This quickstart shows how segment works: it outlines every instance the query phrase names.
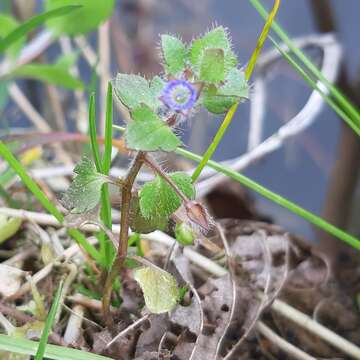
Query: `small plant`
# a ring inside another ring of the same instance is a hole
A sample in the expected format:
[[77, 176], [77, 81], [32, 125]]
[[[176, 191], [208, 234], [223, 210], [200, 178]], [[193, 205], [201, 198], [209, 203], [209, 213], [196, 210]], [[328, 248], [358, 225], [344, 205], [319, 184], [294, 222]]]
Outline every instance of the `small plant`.
[[[248, 97], [248, 85], [243, 71], [238, 68], [238, 61], [232, 49], [228, 34], [223, 27], [217, 27], [187, 45], [174, 36], [161, 35], [161, 47], [164, 64], [164, 75], [148, 80], [138, 75], [118, 74], [113, 84], [116, 96], [129, 111], [131, 119], [125, 130], [125, 142], [132, 160], [126, 176], [120, 179], [115, 179], [102, 172], [95, 155], [95, 163], [85, 157], [75, 168], [76, 177], [63, 198], [63, 204], [71, 213], [84, 215], [96, 212], [100, 204], [103, 185], [109, 182], [119, 187], [121, 194], [121, 204], [120, 235], [118, 247], [105, 287], [103, 302], [105, 314], [109, 306], [112, 286], [116, 276], [125, 265], [125, 261], [128, 255], [129, 230], [138, 233], [147, 233], [157, 230], [170, 230], [170, 218], [174, 224], [175, 235], [181, 245], [192, 244], [195, 232], [200, 231], [206, 232], [210, 230], [212, 221], [205, 208], [195, 200], [194, 179], [184, 172], [166, 173], [151, 153], [156, 151], [173, 152], [182, 144], [175, 131], [179, 124], [189, 119], [202, 107], [215, 114], [226, 113], [232, 106]], [[154, 266], [146, 266], [135, 270], [135, 278], [142, 288], [147, 306], [151, 312], [158, 313], [169, 311], [175, 306], [179, 295], [175, 279], [169, 274]], [[147, 182], [138, 190], [134, 185], [137, 175], [143, 167], [149, 168], [155, 175], [154, 180]], [[180, 208], [185, 216], [176, 214]]]

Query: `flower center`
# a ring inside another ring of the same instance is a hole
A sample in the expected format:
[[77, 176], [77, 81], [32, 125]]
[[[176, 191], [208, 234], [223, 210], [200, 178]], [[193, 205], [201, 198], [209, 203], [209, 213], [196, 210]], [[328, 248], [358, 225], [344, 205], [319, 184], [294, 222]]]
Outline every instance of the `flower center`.
[[196, 95], [196, 90], [193, 85], [189, 82], [185, 80], [172, 80], [167, 83], [164, 88], [162, 95], [162, 99], [166, 106], [175, 111], [189, 110], [195, 103], [197, 94]]

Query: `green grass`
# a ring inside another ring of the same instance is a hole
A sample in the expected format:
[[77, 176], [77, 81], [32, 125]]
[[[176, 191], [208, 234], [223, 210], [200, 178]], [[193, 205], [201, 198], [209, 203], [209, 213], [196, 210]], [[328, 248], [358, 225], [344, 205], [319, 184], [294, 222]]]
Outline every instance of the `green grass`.
[[53, 302], [46, 320], [44, 328], [40, 339], [38, 348], [34, 360], [43, 360], [43, 359], [46, 349], [48, 338], [52, 330], [52, 328], [55, 318], [56, 314], [58, 310], [59, 306], [61, 306], [60, 302], [62, 290], [63, 288], [63, 283], [62, 281], [59, 285], [55, 295], [54, 301]]
[[7, 49], [15, 42], [21, 38], [26, 35], [40, 25], [44, 23], [49, 19], [65, 15], [76, 9], [82, 6], [76, 5], [70, 5], [68, 6], [60, 7], [56, 9], [37, 15], [33, 17], [21, 24], [6, 36], [0, 40], [0, 53], [4, 52]]
[[[297, 47], [286, 33], [276, 21], [274, 21], [271, 27], [279, 37], [289, 48], [297, 58], [304, 66], [304, 67], [327, 87], [331, 95], [335, 99], [339, 106], [347, 116], [346, 117], [342, 116], [340, 117], [360, 136], [360, 112], [342, 92], [325, 77], [317, 67], [306, 55], [302, 50]], [[268, 13], [262, 4], [260, 0], [249, 0], [250, 2], [258, 12], [265, 20], [268, 17]]]
[[[93, 93], [90, 98], [89, 111], [89, 119], [90, 139], [92, 152], [96, 168], [98, 172], [107, 175], [109, 174], [111, 163], [112, 141], [112, 116], [113, 112], [112, 87], [109, 81], [107, 95], [105, 126], [104, 151], [103, 157], [101, 158], [98, 142], [96, 122], [96, 117], [95, 96]], [[112, 227], [112, 223], [111, 206], [109, 194], [108, 184], [104, 184], [102, 189], [101, 200], [101, 211], [100, 216], [105, 226], [111, 229]], [[111, 266], [115, 252], [113, 245], [104, 232], [100, 232], [99, 236], [100, 248], [100, 252], [102, 259], [102, 263], [108, 268]]]
[[[112, 143], [112, 136], [113, 102], [113, 95], [111, 82], [109, 82], [108, 85], [106, 101], [106, 108], [105, 129], [104, 148], [104, 152], [102, 160], [103, 172], [105, 175], [109, 175], [111, 165]], [[108, 184], [104, 184], [102, 191], [102, 203], [101, 216], [102, 220], [107, 228], [111, 230], [112, 228], [112, 215], [110, 198]], [[115, 253], [114, 247], [111, 241], [105, 236], [106, 241], [105, 244], [105, 255], [106, 263], [110, 268], [110, 264], [112, 264]]]
[[336, 113], [340, 118], [344, 119], [349, 126], [353, 129], [355, 133], [360, 136], [360, 127], [358, 127], [354, 124], [349, 116], [341, 107], [341, 106], [336, 103], [332, 97], [324, 93], [314, 80], [310, 77], [304, 69], [296, 62], [291, 55], [281, 49], [280, 44], [276, 40], [269, 36], [269, 38], [277, 49], [288, 62], [300, 75], [310, 87], [319, 92], [323, 99]]
[[[285, 208], [299, 216], [307, 220], [318, 227], [333, 235], [358, 250], [360, 250], [360, 240], [324, 220], [320, 217], [305, 209], [276, 193], [259, 184], [247, 177], [233, 170], [214, 161], [210, 160], [207, 165], [212, 168], [235, 180], [273, 202]], [[202, 157], [181, 148], [177, 148], [176, 153], [194, 161], [198, 162], [202, 161]]]
[[[47, 344], [44, 355], [47, 359], [58, 360], [111, 360], [111, 358], [103, 356], [90, 353], [85, 351], [63, 347], [49, 344]], [[27, 355], [35, 355], [39, 346], [39, 342], [32, 341], [20, 338], [17, 338], [1, 334], [0, 335], [0, 350], [12, 352]]]
[[[240, 103], [235, 103], [229, 110], [226, 115], [221, 125], [208, 148], [204, 154], [200, 162], [194, 171], [192, 175], [192, 181], [195, 182], [199, 177], [203, 169], [211, 158], [219, 145], [228, 127], [232, 121], [238, 107]], [[265, 23], [254, 50], [251, 56], [248, 64], [245, 70], [245, 79], [248, 81], [251, 77], [256, 63], [260, 54], [269, 31], [279, 8], [280, 0], [275, 0], [274, 5], [272, 11], [268, 15]]]

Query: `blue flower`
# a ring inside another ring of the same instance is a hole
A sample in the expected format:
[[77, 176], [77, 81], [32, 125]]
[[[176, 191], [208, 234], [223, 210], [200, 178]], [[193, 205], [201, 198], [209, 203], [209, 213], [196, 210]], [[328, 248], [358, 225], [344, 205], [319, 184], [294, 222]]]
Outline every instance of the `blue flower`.
[[197, 99], [197, 92], [195, 88], [189, 81], [183, 80], [172, 80], [167, 83], [163, 89], [161, 99], [167, 107], [177, 112], [185, 112], [191, 109], [194, 105]]

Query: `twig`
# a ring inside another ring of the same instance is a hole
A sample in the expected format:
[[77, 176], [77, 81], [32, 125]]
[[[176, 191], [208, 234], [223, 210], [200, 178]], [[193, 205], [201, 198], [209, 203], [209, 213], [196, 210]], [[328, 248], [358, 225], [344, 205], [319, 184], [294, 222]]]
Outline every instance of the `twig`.
[[[75, 303], [80, 304], [87, 308], [92, 309], [90, 310], [101, 311], [102, 309], [102, 305], [101, 301], [87, 297], [79, 293], [76, 294], [72, 296], [68, 296], [67, 299], [68, 300]], [[109, 311], [113, 312], [117, 310], [117, 309], [111, 306]]]
[[292, 344], [288, 342], [277, 334], [261, 321], [258, 321], [256, 327], [257, 330], [264, 336], [272, 342], [291, 357], [295, 359], [302, 360], [316, 360], [316, 358], [309, 355], [303, 351]]
[[63, 338], [66, 345], [70, 345], [77, 342], [78, 338], [79, 338], [85, 309], [82, 305], [74, 305], [72, 309], [71, 314], [67, 323], [66, 329], [64, 334], [64, 338]]
[[131, 331], [135, 329], [150, 317], [150, 314], [147, 314], [141, 318], [137, 320], [132, 324], [127, 327], [113, 338], [106, 346], [106, 348], [108, 348], [115, 342], [119, 339], [124, 336]]
[[[316, 322], [306, 315], [280, 300], [276, 299], [271, 306], [272, 310], [282, 315], [291, 321], [303, 327], [316, 336], [318, 336], [340, 350], [356, 359], [360, 359], [360, 348], [340, 336], [322, 325]], [[213, 275], [221, 277], [227, 274], [227, 270], [220, 266], [216, 263], [188, 247], [184, 247], [184, 254], [191, 261], [198, 266], [206, 270]], [[173, 245], [175, 239], [160, 231], [156, 231], [152, 233], [143, 235], [142, 238], [152, 241], [158, 242], [169, 247]], [[32, 277], [35, 283], [39, 281], [50, 273], [53, 265], [53, 262], [42, 269]], [[67, 258], [73, 257], [80, 249], [76, 244], [65, 250], [64, 256]], [[19, 290], [16, 295], [16, 299], [25, 293], [31, 289], [27, 282]], [[15, 211], [11, 216], [21, 215], [25, 211], [13, 210]], [[113, 233], [120, 233], [119, 226], [113, 226]], [[0, 213], [7, 213], [5, 212], [14, 209], [0, 208]], [[37, 214], [38, 217], [44, 220], [46, 214]], [[46, 215], [47, 220], [55, 221], [52, 216]], [[96, 238], [88, 239], [93, 244], [97, 242]], [[99, 228], [92, 226], [90, 231], [95, 231]], [[53, 222], [54, 226], [60, 226], [59, 222]]]
[[[26, 97], [21, 90], [14, 82], [9, 85], [9, 93], [12, 99], [35, 126], [37, 128], [44, 132], [49, 132], [52, 130], [47, 122], [33, 106]], [[55, 145], [59, 151], [59, 156], [64, 163], [71, 165], [73, 164], [71, 157], [62, 149], [60, 145], [56, 144]]]
[[[60, 261], [63, 257], [66, 261], [71, 258], [77, 254], [81, 250], [76, 243], [65, 250], [63, 256], [57, 258], [52, 262], [48, 264], [32, 276], [32, 283], [36, 284], [50, 274], [55, 264], [55, 262]], [[14, 300], [19, 298], [31, 290], [31, 286], [29, 282], [27, 282], [21, 286], [21, 287], [15, 294], [10, 297], [6, 298], [7, 301]], [[94, 238], [89, 238], [88, 241], [92, 244], [96, 244], [98, 239]]]

